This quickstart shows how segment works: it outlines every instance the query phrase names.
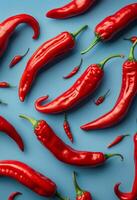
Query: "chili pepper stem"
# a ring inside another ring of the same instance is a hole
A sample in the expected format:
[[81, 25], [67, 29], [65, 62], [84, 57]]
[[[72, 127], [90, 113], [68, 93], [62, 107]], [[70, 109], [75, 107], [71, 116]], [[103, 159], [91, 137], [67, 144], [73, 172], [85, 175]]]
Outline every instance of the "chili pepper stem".
[[120, 58], [124, 58], [124, 55], [120, 54], [116, 54], [118, 55], [113, 55], [108, 57], [99, 63], [99, 64], [101, 68], [102, 69], [103, 69], [105, 65], [110, 59], [120, 57]]
[[105, 154], [105, 158], [108, 159], [115, 156], [119, 156], [123, 162], [124, 158], [123, 155], [115, 153], [116, 154]]
[[105, 93], [103, 97], [105, 98], [109, 95], [110, 91], [110, 89], [108, 89], [106, 93]]
[[24, 55], [22, 55], [22, 58], [25, 57], [28, 53], [30, 49], [29, 47], [26, 52], [25, 51]]
[[134, 54], [134, 50], [137, 44], [137, 41], [135, 41], [132, 46], [130, 50], [129, 56], [128, 60], [134, 61], [132, 60], [136, 61]]
[[90, 46], [85, 50], [81, 52], [81, 55], [86, 54], [88, 52], [101, 41], [101, 38], [100, 37], [96, 35], [96, 36]]
[[71, 200], [69, 198], [65, 198], [61, 196], [57, 191], [55, 195], [58, 199], [63, 200]]
[[4, 102], [1, 100], [0, 99], [0, 104], [7, 106], [8, 104]]
[[78, 31], [71, 33], [74, 38], [75, 38], [83, 31], [88, 28], [88, 25], [83, 25], [85, 26], [81, 27]]
[[76, 193], [77, 196], [81, 196], [83, 193], [84, 192], [80, 187], [77, 182], [76, 176], [76, 172], [73, 172], [73, 181]]
[[38, 120], [36, 120], [33, 118], [29, 117], [25, 115], [19, 115], [19, 117], [25, 119], [30, 122], [33, 126], [34, 129], [37, 125], [38, 123]]

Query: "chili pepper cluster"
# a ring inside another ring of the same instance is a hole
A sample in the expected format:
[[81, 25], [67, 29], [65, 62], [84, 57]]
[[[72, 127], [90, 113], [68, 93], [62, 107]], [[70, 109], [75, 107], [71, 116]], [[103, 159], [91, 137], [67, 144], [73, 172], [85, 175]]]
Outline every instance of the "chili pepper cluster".
[[[85, 70], [68, 89], [57, 97], [49, 102], [45, 103], [52, 96], [45, 91], [45, 96], [42, 96], [35, 100], [34, 105], [34, 109], [39, 112], [45, 114], [57, 114], [62, 113], [64, 117], [64, 121], [62, 121], [62, 128], [71, 143], [75, 142], [75, 134], [68, 117], [68, 111], [76, 107], [81, 103], [85, 104], [85, 99], [89, 98], [101, 85], [107, 68], [107, 62], [114, 58], [126, 58], [121, 52], [109, 56], [98, 63], [91, 63]], [[78, 150], [65, 143], [58, 135], [55, 130], [46, 120], [42, 119], [38, 120], [23, 113], [17, 116], [26, 120], [32, 124], [34, 134], [37, 139], [42, 145], [56, 159], [63, 164], [80, 167], [96, 167], [102, 165], [107, 164], [108, 159], [117, 157], [124, 161], [123, 155], [119, 152], [109, 153]], [[29, 94], [40, 70], [45, 67], [52, 65], [56, 58], [63, 59], [63, 54], [67, 55], [74, 50], [77, 41], [77, 37], [88, 28], [88, 25], [84, 25], [74, 32], [65, 31], [46, 41], [37, 48], [28, 60], [19, 82], [18, 91], [18, 96], [21, 103], [24, 103], [27, 99], [29, 102]], [[119, 96], [113, 108], [108, 112], [94, 121], [90, 121], [80, 126], [82, 130], [87, 131], [112, 127], [120, 123], [127, 114], [137, 93], [137, 62], [135, 53], [135, 49], [137, 45], [137, 36], [132, 36], [123, 40], [129, 40], [131, 46], [128, 58], [123, 62], [122, 69], [122, 82]], [[55, 197], [61, 200], [69, 200], [70, 198], [63, 197], [58, 188], [57, 183], [25, 163], [17, 160], [0, 160], [0, 176], [9, 177], [15, 180], [38, 195], [44, 197], [53, 198]], [[84, 63], [83, 55], [90, 51], [96, 44], [110, 40], [115, 37], [116, 34], [122, 30], [132, 22], [137, 19], [137, 3], [132, 3], [121, 8], [115, 13], [99, 22], [95, 28], [95, 38], [89, 47], [85, 50], [81, 51], [81, 59], [79, 64], [70, 72], [66, 75], [63, 75], [64, 83], [75, 75], [79, 73]], [[18, 25], [25, 23], [31, 27], [34, 32], [33, 39], [38, 39], [40, 32], [39, 22], [33, 16], [26, 14], [19, 14], [8, 18], [1, 23], [0, 28], [0, 56], [3, 56], [7, 48], [9, 40]], [[97, 2], [94, 0], [73, 0], [60, 8], [56, 8], [47, 12], [46, 17], [54, 19], [64, 19], [75, 17], [90, 11]], [[134, 150], [135, 172], [135, 176], [131, 192], [120, 192], [120, 183], [117, 183], [112, 189], [115, 193], [116, 197], [121, 200], [137, 200], [137, 133], [134, 134]], [[18, 146], [23, 153], [25, 146], [23, 140], [20, 134], [10, 122], [4, 117], [0, 115], [0, 131], [8, 135]], [[88, 191], [81, 189], [77, 181], [77, 173], [73, 171], [72, 176], [77, 200], [91, 200], [97, 198]], [[31, 47], [25, 52], [17, 55], [9, 62], [9, 69], [18, 64], [28, 53]], [[109, 89], [92, 102], [98, 106], [105, 101], [111, 90]], [[109, 149], [123, 141], [128, 134], [123, 134], [116, 137], [107, 147]], [[15, 87], [8, 82], [1, 80], [0, 85], [2, 89]], [[13, 200], [22, 193], [19, 191], [10, 194], [8, 199]], [[0, 104], [6, 105], [8, 104], [0, 100]]]

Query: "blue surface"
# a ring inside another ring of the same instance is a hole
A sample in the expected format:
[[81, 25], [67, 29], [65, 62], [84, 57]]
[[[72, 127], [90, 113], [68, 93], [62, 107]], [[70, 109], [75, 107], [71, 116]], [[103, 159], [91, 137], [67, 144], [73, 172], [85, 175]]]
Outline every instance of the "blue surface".
[[[122, 182], [121, 190], [130, 192], [132, 185], [134, 173], [133, 150], [133, 141], [132, 136], [126, 139], [119, 145], [110, 150], [106, 148], [107, 144], [113, 140], [118, 135], [128, 133], [133, 135], [137, 128], [136, 120], [137, 116], [136, 112], [137, 108], [135, 104], [136, 98], [133, 103], [127, 117], [118, 126], [104, 130], [94, 131], [87, 133], [83, 132], [79, 127], [83, 124], [98, 117], [112, 108], [115, 103], [120, 91], [121, 83], [121, 72], [123, 60], [118, 58], [111, 61], [106, 65], [104, 78], [101, 85], [93, 95], [93, 99], [103, 94], [107, 89], [111, 88], [111, 93], [106, 100], [101, 106], [97, 107], [93, 103], [91, 98], [76, 109], [69, 112], [68, 116], [74, 135], [75, 142], [72, 146], [77, 149], [108, 152], [118, 152], [124, 155], [126, 161], [122, 162], [118, 158], [114, 158], [108, 161], [104, 166], [96, 168], [82, 168], [69, 166], [58, 161], [38, 142], [29, 123], [19, 118], [18, 114], [27, 114], [38, 119], [42, 118], [46, 120], [66, 143], [71, 145], [64, 133], [62, 126], [63, 118], [62, 114], [54, 116], [40, 114], [34, 108], [33, 101], [41, 95], [49, 94], [52, 100], [72, 85], [89, 64], [93, 63], [97, 63], [109, 55], [120, 53], [128, 55], [131, 44], [122, 38], [131, 36], [137, 34], [137, 28], [134, 24], [127, 29], [120, 35], [110, 42], [101, 44], [88, 54], [84, 56], [84, 63], [79, 74], [67, 81], [62, 80], [62, 76], [66, 75], [75, 66], [79, 63], [81, 50], [85, 49], [93, 38], [93, 31], [95, 26], [101, 19], [117, 10], [121, 7], [129, 3], [136, 2], [132, 0], [121, 0], [117, 1], [109, 0], [101, 0], [87, 13], [81, 16], [66, 20], [60, 20], [45, 19], [44, 13], [50, 9], [64, 4], [70, 0], [42, 0], [36, 1], [32, 0], [26, 1], [10, 0], [1, 0], [1, 5], [0, 22], [9, 16], [21, 13], [27, 13], [36, 17], [40, 21], [41, 33], [40, 38], [36, 41], [31, 40], [32, 30], [27, 26], [22, 26], [17, 29], [9, 44], [8, 48], [0, 63], [1, 68], [0, 81], [8, 81], [13, 85], [18, 85], [22, 73], [29, 58], [39, 45], [50, 38], [65, 30], [74, 31], [82, 25], [89, 24], [89, 29], [82, 34], [77, 41], [77, 45], [74, 51], [56, 64], [39, 75], [25, 103], [20, 103], [17, 94], [17, 89], [0, 89], [0, 98], [9, 103], [8, 107], [0, 106], [1, 111], [0, 114], [9, 120], [17, 129], [23, 138], [25, 145], [25, 153], [21, 153], [14, 142], [4, 134], [0, 134], [0, 159], [16, 159], [25, 162], [52, 179], [58, 184], [58, 191], [74, 200], [75, 196], [74, 188], [72, 182], [72, 174], [73, 170], [77, 171], [79, 175], [78, 181], [81, 187], [89, 190], [92, 194], [94, 200], [113, 200], [117, 199], [113, 191], [114, 184], [120, 181]], [[44, 199], [32, 192], [15, 181], [8, 178], [0, 178], [0, 199], [6, 200], [11, 192], [16, 191], [22, 192], [23, 196], [17, 199], [28, 199], [39, 200]], [[29, 54], [14, 68], [10, 70], [8, 65], [14, 55], [25, 52], [29, 46], [31, 48]]]

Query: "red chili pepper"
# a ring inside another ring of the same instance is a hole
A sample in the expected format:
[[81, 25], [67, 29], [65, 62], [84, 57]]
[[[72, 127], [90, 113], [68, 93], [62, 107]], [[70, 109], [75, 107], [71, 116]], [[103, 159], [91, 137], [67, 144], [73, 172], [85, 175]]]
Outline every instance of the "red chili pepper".
[[79, 187], [79, 186], [76, 179], [76, 174], [74, 171], [73, 176], [73, 180], [75, 188], [76, 194], [76, 200], [92, 200], [92, 197], [90, 193], [91, 192], [85, 191]]
[[23, 152], [24, 150], [24, 145], [21, 137], [13, 126], [5, 119], [1, 116], [0, 117], [0, 131], [5, 133], [16, 142], [19, 147]]
[[58, 8], [48, 11], [46, 15], [48, 18], [61, 19], [69, 18], [75, 16], [79, 15], [86, 12], [90, 7], [94, 4], [95, 0], [72, 0], [71, 2], [62, 7]]
[[134, 43], [131, 49], [130, 54], [128, 59], [123, 65], [123, 73], [121, 90], [117, 101], [113, 109], [101, 117], [92, 122], [90, 122], [80, 127], [84, 130], [88, 130], [105, 128], [110, 127], [117, 123], [124, 118], [127, 113], [132, 102], [137, 93], [137, 62], [135, 58], [134, 57], [134, 49], [137, 43], [137, 42], [135, 43]]
[[110, 89], [102, 96], [101, 96], [94, 102], [97, 106], [103, 103], [110, 91]]
[[115, 193], [120, 200], [136, 200], [137, 198], [137, 132], [134, 136], [134, 154], [135, 170], [135, 176], [133, 185], [132, 190], [131, 192], [125, 193], [121, 192], [119, 189], [119, 187], [121, 183], [116, 184], [114, 188]]
[[129, 134], [125, 134], [127, 135], [121, 135], [116, 137], [116, 138], [112, 143], [107, 146], [109, 148], [110, 148], [120, 143], [125, 137], [129, 136]]
[[47, 64], [54, 60], [56, 58], [64, 54], [69, 52], [74, 48], [75, 44], [75, 39], [80, 32], [84, 30], [89, 26], [86, 25], [81, 28], [81, 29], [74, 33], [64, 32], [53, 38], [47, 41], [38, 48], [29, 60], [26, 67], [24, 72], [20, 81], [19, 90], [19, 97], [21, 101], [24, 101], [26, 96], [29, 91], [34, 80], [39, 70]]
[[124, 38], [124, 40], [128, 40], [132, 42], [133, 43], [137, 41], [137, 36], [133, 36], [130, 38]]
[[9, 39], [18, 25], [22, 24], [20, 23], [25, 23], [32, 27], [32, 28], [34, 31], [33, 39], [37, 39], [39, 35], [39, 24], [34, 17], [31, 16], [26, 14], [21, 14], [17, 15], [10, 17], [1, 23], [0, 28], [0, 56], [2, 56], [6, 49], [8, 44]]
[[27, 187], [28, 188], [38, 194], [42, 196], [49, 197], [53, 197], [56, 193], [56, 184], [48, 178], [36, 171], [29, 166], [24, 163], [18, 161], [12, 160], [7, 160], [3, 161], [0, 161], [0, 176], [7, 176], [12, 178], [16, 180]]
[[101, 41], [105, 41], [109, 40], [117, 33], [121, 30], [123, 29], [129, 24], [133, 21], [137, 19], [137, 3], [133, 3], [133, 4], [126, 5], [126, 6], [122, 8], [118, 11], [112, 15], [107, 17], [99, 23], [96, 27], [94, 33], [95, 31], [95, 38], [94, 40], [89, 47], [85, 50], [80, 53], [83, 54], [84, 54], [88, 52], [97, 44]]
[[7, 82], [0, 82], [0, 88], [8, 88], [15, 87], [11, 85]]
[[73, 143], [73, 135], [71, 131], [69, 123], [67, 119], [67, 115], [65, 112], [65, 117], [63, 126], [64, 128], [64, 130], [66, 134], [72, 143]]
[[22, 195], [23, 194], [19, 192], [15, 192], [13, 193], [9, 196], [8, 200], [14, 200], [18, 195]]
[[25, 53], [24, 55], [16, 55], [12, 60], [9, 65], [10, 68], [14, 67], [14, 66], [22, 60], [28, 53], [30, 49], [28, 47], [28, 49]]
[[103, 164], [105, 163], [108, 158], [115, 156], [120, 156], [123, 161], [123, 156], [120, 154], [106, 154], [99, 152], [94, 152], [78, 151], [65, 144], [54, 132], [50, 126], [48, 125], [46, 121], [42, 120], [38, 121], [32, 118], [28, 117], [24, 115], [20, 115], [20, 117], [25, 119], [29, 121], [33, 126], [35, 134], [36, 134], [37, 138], [58, 160], [67, 164], [79, 166], [87, 166], [91, 167]]
[[72, 77], [76, 74], [77, 74], [80, 69], [83, 62], [83, 59], [81, 59], [80, 64], [71, 71], [68, 75], [63, 77], [64, 79], [68, 79]]
[[94, 92], [101, 82], [102, 79], [104, 75], [104, 66], [109, 59], [117, 57], [122, 57], [123, 59], [123, 55], [113, 55], [98, 64], [93, 64], [88, 67], [84, 72], [69, 89], [62, 94], [54, 100], [48, 103], [49, 104], [42, 105], [42, 102], [46, 100], [46, 97], [41, 97], [35, 101], [35, 108], [40, 112], [50, 114], [65, 112], [78, 104], [88, 96]]

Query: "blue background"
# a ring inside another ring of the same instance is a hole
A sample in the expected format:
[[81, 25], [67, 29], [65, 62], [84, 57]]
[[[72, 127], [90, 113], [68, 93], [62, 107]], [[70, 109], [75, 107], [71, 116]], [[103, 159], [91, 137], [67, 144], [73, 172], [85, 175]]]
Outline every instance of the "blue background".
[[[74, 77], [66, 82], [62, 77], [72, 70], [80, 61], [80, 51], [86, 48], [94, 37], [93, 33], [95, 25], [108, 15], [113, 13], [121, 7], [129, 3], [136, 2], [131, 0], [119, 0], [115, 1], [111, 0], [100, 0], [90, 11], [83, 15], [66, 20], [57, 20], [47, 19], [44, 15], [47, 10], [64, 4], [70, 0], [42, 0], [36, 1], [32, 0], [26, 1], [10, 0], [0, 0], [1, 5], [0, 22], [10, 16], [21, 13], [27, 13], [32, 15], [38, 19], [40, 24], [41, 30], [40, 38], [36, 41], [32, 41], [32, 30], [27, 26], [23, 25], [18, 27], [9, 43], [7, 50], [0, 62], [0, 81], [8, 81], [13, 85], [18, 86], [19, 81], [27, 61], [32, 54], [43, 42], [65, 30], [74, 31], [82, 25], [88, 24], [90, 28], [78, 37], [77, 44], [74, 50], [67, 56], [46, 70], [40, 73], [25, 103], [20, 103], [17, 92], [17, 88], [13, 89], [0, 89], [0, 98], [9, 103], [8, 107], [0, 106], [0, 114], [6, 118], [14, 125], [21, 135], [25, 144], [25, 152], [21, 153], [15, 143], [4, 134], [0, 134], [0, 159], [16, 159], [27, 163], [37, 170], [51, 178], [57, 183], [59, 192], [66, 196], [70, 196], [71, 199], [75, 199], [75, 194], [72, 179], [72, 173], [74, 169], [79, 174], [78, 181], [81, 187], [91, 192], [95, 200], [117, 199], [113, 190], [113, 186], [120, 181], [122, 182], [121, 191], [131, 191], [134, 174], [133, 149], [133, 140], [132, 135], [136, 132], [137, 128], [136, 120], [137, 116], [136, 112], [137, 110], [136, 104], [137, 98], [135, 98], [127, 117], [118, 125], [109, 129], [87, 132], [82, 131], [79, 127], [83, 124], [98, 117], [111, 109], [115, 103], [120, 91], [121, 83], [121, 73], [123, 60], [118, 58], [111, 61], [106, 65], [104, 78], [100, 86], [91, 98], [76, 109], [71, 110], [68, 114], [68, 118], [70, 122], [74, 136], [75, 143], [72, 146], [77, 149], [94, 151], [113, 152], [118, 152], [123, 154], [125, 158], [124, 163], [117, 158], [110, 159], [104, 166], [96, 168], [81, 168], [67, 165], [56, 160], [37, 140], [29, 123], [19, 118], [18, 114], [27, 114], [38, 119], [44, 118], [52, 126], [55, 131], [66, 143], [71, 145], [62, 128], [63, 118], [62, 114], [53, 116], [40, 114], [34, 108], [34, 104], [35, 99], [45, 94], [49, 94], [52, 100], [71, 86], [74, 82], [91, 63], [97, 63], [109, 55], [112, 54], [122, 53], [128, 56], [131, 45], [128, 41], [123, 40], [124, 37], [129, 37], [137, 33], [137, 28], [134, 23], [114, 39], [109, 42], [100, 44], [89, 53], [84, 56], [84, 63], [79, 73]], [[40, 200], [45, 198], [40, 197], [15, 181], [5, 177], [0, 179], [0, 199], [6, 200], [11, 192], [17, 191], [23, 192], [23, 196], [17, 199], [27, 199]], [[31, 48], [29, 54], [13, 69], [8, 69], [8, 64], [15, 55], [24, 53], [29, 46]], [[120, 134], [127, 134], [128, 132], [132, 136], [127, 138], [119, 145], [110, 150], [106, 148], [107, 144]], [[111, 92], [104, 103], [97, 108], [91, 100], [103, 94], [110, 88]]]

